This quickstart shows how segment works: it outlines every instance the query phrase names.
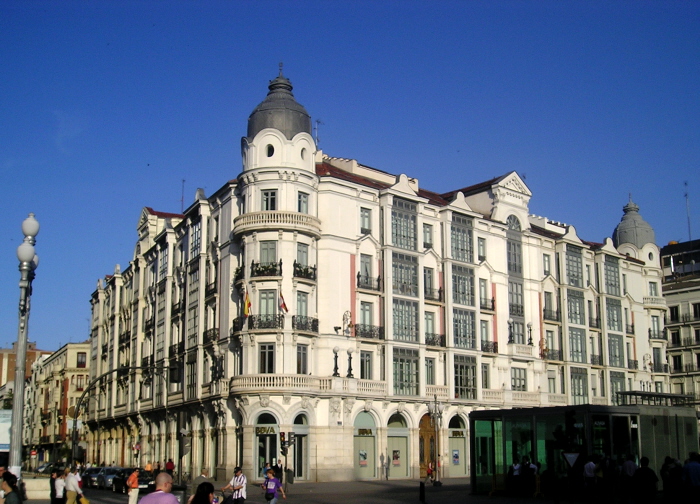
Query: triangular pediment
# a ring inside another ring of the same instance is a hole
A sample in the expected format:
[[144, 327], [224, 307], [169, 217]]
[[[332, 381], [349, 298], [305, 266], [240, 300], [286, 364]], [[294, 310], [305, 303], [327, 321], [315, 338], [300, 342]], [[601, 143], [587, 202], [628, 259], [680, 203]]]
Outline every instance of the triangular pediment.
[[495, 185], [523, 195], [527, 196], [528, 198], [532, 196], [532, 193], [518, 173], [514, 171], [506, 175], [501, 179]]
[[141, 212], [138, 222], [137, 227], [137, 229], [140, 229], [143, 225], [147, 223], [148, 221], [149, 216], [151, 215], [147, 207], [144, 207]]
[[455, 193], [453, 200], [449, 203], [452, 210], [461, 210], [469, 212], [473, 211], [469, 204], [467, 202], [464, 195], [461, 191]]
[[417, 192], [412, 188], [408, 178], [405, 174], [400, 174], [397, 178], [397, 182], [393, 186], [389, 187], [394, 191], [409, 195], [414, 197], [417, 196]]
[[604, 241], [603, 245], [600, 250], [608, 253], [618, 255], [616, 254], [620, 254], [614, 246], [611, 238], [607, 237]]

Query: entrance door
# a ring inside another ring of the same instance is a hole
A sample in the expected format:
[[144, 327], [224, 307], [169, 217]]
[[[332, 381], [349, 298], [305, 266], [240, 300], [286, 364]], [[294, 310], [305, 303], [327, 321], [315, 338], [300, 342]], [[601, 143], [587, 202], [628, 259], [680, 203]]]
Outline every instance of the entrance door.
[[421, 419], [419, 423], [419, 451], [420, 477], [424, 479], [427, 475], [427, 468], [429, 463], [435, 460], [435, 430], [429, 414], [425, 414]]
[[306, 464], [307, 436], [305, 435], [297, 435], [294, 447], [294, 475], [296, 479], [306, 479], [305, 462]]

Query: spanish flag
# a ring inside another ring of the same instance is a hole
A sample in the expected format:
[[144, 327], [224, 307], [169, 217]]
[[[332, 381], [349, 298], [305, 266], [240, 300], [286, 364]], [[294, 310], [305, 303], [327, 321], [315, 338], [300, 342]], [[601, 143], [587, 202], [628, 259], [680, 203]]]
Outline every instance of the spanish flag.
[[284, 313], [288, 313], [288, 309], [282, 294], [280, 290], [279, 297], [279, 308], [280, 310], [286, 312]]
[[251, 304], [249, 296], [247, 289], [246, 289], [245, 293], [244, 304], [244, 317], [248, 317], [250, 314], [251, 308]]

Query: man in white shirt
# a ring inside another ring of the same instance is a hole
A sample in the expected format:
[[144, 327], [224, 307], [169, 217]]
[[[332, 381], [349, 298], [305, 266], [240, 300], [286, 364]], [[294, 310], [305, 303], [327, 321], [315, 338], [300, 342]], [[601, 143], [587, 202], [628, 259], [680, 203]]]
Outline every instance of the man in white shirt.
[[228, 489], [233, 489], [233, 504], [244, 504], [245, 500], [247, 497], [246, 491], [247, 479], [242, 473], [241, 467], [234, 467], [234, 475], [229, 484], [220, 490], [224, 491]]
[[73, 472], [71, 472], [70, 468], [66, 468], [65, 473], [65, 488], [66, 504], [76, 504], [78, 496], [83, 496], [82, 491], [79, 486], [78, 480]]

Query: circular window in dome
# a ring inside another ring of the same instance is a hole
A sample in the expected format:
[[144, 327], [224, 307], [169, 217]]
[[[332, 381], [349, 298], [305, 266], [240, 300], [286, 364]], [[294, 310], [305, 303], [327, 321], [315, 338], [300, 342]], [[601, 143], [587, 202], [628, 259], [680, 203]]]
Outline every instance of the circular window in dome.
[[306, 156], [306, 150], [307, 149], [303, 148], [301, 150], [301, 159], [304, 160]]
[[268, 144], [267, 147], [267, 157], [272, 157], [274, 154], [274, 147], [270, 144]]

